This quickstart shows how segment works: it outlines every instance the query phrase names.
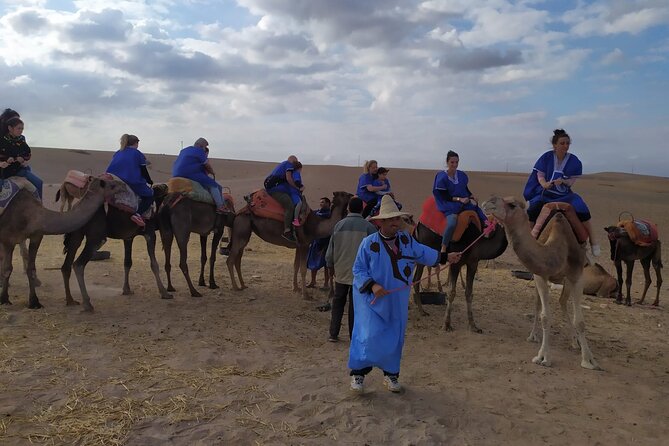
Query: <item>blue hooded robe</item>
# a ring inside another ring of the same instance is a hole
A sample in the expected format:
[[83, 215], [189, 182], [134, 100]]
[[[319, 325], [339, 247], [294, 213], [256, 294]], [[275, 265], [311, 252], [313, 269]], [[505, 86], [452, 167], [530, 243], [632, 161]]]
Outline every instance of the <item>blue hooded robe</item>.
[[153, 197], [153, 191], [148, 185], [142, 173], [141, 167], [147, 164], [145, 156], [136, 147], [128, 147], [118, 151], [114, 154], [110, 163], [106, 170], [107, 173], [114, 174], [123, 181], [140, 197]]
[[[399, 374], [400, 364], [408, 316], [408, 305], [411, 288], [407, 285], [412, 283], [415, 263], [431, 266], [438, 264], [440, 256], [439, 252], [418, 242], [406, 232], [398, 231], [395, 242], [399, 249], [396, 255], [384, 242], [379, 232], [369, 235], [361, 243], [352, 270], [354, 276], [353, 283], [353, 299], [355, 311], [355, 318], [350, 348], [348, 365], [350, 369], [357, 370], [374, 366], [392, 374]], [[401, 287], [406, 287], [379, 298], [372, 304], [374, 296], [371, 290], [367, 291], [370, 281], [374, 281], [389, 291]]]
[[472, 195], [468, 187], [468, 177], [465, 172], [456, 169], [455, 180], [449, 178], [446, 171], [441, 171], [436, 174], [433, 187], [433, 194], [438, 209], [446, 216], [459, 213], [466, 210], [472, 210], [476, 211], [482, 223], [488, 220], [479, 206], [472, 203], [465, 204], [452, 201], [453, 197], [469, 197]]
[[213, 187], [220, 187], [214, 179], [207, 175], [204, 166], [208, 160], [208, 156], [202, 148], [191, 146], [181, 150], [173, 165], [172, 172], [172, 177], [181, 177], [190, 179], [199, 183], [208, 190]]

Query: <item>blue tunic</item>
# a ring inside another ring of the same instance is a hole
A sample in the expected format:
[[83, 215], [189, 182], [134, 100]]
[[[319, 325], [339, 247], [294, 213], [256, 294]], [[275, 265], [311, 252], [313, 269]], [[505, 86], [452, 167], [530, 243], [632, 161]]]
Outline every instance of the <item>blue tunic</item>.
[[[295, 184], [302, 185], [300, 172], [295, 170], [294, 165], [288, 161], [284, 161], [276, 166], [265, 181], [266, 189], [269, 193], [280, 192], [290, 195], [290, 196], [294, 206], [301, 201], [301, 192], [297, 189], [291, 186], [287, 181], [286, 176], [287, 172], [291, 172], [292, 177]], [[271, 188], [266, 186], [271, 185]]]
[[181, 150], [173, 165], [172, 174], [173, 177], [182, 177], [190, 179], [199, 183], [207, 189], [214, 187], [218, 187], [218, 183], [212, 178], [207, 175], [204, 166], [207, 162], [208, 158], [206, 152], [199, 147], [190, 146]]
[[[439, 259], [439, 252], [418, 242], [405, 232], [399, 230], [396, 241], [399, 247], [398, 254], [393, 253], [387, 246], [378, 232], [368, 236], [361, 243], [352, 270], [354, 276], [353, 283], [353, 297], [355, 312], [354, 326], [350, 346], [348, 367], [354, 370], [375, 366], [389, 373], [399, 373], [403, 345], [408, 316], [408, 307], [410, 287], [406, 286], [412, 282], [415, 263], [431, 266], [436, 265]], [[361, 292], [370, 279], [382, 286], [389, 291], [401, 287], [406, 287], [379, 298], [372, 304], [374, 297], [372, 292]]]
[[546, 152], [537, 160], [524, 188], [523, 196], [529, 203], [529, 207], [541, 206], [546, 203], [559, 201], [562, 202], [570, 203], [576, 212], [582, 214], [589, 214], [589, 210], [582, 198], [571, 190], [571, 187], [566, 184], [557, 185], [553, 185], [548, 189], [544, 190], [538, 180], [537, 172], [544, 172], [546, 182], [561, 178], [568, 179], [576, 178], [582, 175], [582, 163], [574, 154], [567, 153], [562, 163], [558, 162], [553, 150]]
[[127, 147], [118, 151], [114, 154], [110, 163], [106, 170], [107, 173], [114, 174], [122, 180], [140, 197], [153, 197], [153, 191], [148, 185], [145, 178], [143, 177], [141, 167], [146, 165], [146, 158], [137, 148], [131, 147]]
[[367, 186], [373, 185], [375, 179], [373, 174], [368, 173], [360, 175], [357, 190], [357, 194], [363, 201], [368, 202], [373, 200], [378, 199], [377, 193], [367, 190]]
[[468, 187], [468, 176], [463, 171], [457, 170], [454, 179], [449, 178], [446, 171], [441, 171], [436, 174], [433, 189], [433, 193], [437, 207], [445, 215], [458, 214], [463, 211], [468, 210], [475, 210], [482, 222], [487, 221], [487, 218], [480, 208], [472, 203], [465, 204], [453, 201], [453, 197], [469, 197], [472, 195]]
[[372, 186], [378, 187], [379, 186], [383, 186], [381, 185], [387, 184], [387, 188], [383, 190], [376, 192], [373, 194], [380, 195], [378, 192], [382, 192], [383, 194], [387, 194], [391, 192], [392, 191], [391, 187], [390, 180], [386, 178], [386, 180], [382, 182], [378, 179], [373, 180], [372, 182]]
[[[317, 239], [312, 241], [309, 248], [307, 263], [307, 268], [310, 270], [318, 270], [325, 267], [326, 262], [325, 257], [325, 253], [329, 243], [330, 237], [324, 237], [326, 238]], [[330, 218], [331, 213], [330, 209], [320, 209], [314, 212], [315, 214], [325, 218]]]

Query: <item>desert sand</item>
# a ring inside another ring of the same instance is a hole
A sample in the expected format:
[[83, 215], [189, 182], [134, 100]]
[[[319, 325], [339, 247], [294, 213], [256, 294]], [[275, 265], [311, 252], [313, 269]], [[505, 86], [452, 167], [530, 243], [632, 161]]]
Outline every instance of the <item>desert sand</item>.
[[[444, 306], [425, 306], [431, 315], [422, 318], [411, 308], [400, 380], [405, 389], [398, 395], [384, 390], [380, 370], [368, 375], [363, 396], [349, 392], [346, 317], [340, 343], [327, 343], [329, 314], [315, 310], [327, 297], [325, 291], [311, 290], [312, 302], [292, 292], [292, 251], [267, 244], [254, 236], [241, 266], [249, 288], [241, 292], [232, 291], [224, 260], [219, 256], [216, 271], [219, 290], [202, 289], [204, 298], [191, 298], [178, 267], [172, 271], [177, 290], [172, 301], [160, 300], [148, 263], [144, 241], [136, 239], [131, 278], [134, 295], [122, 297], [123, 250], [121, 241], [109, 240], [103, 249], [112, 251], [110, 260], [89, 263], [85, 274], [96, 313], [86, 315], [77, 307], [66, 307], [60, 268], [63, 260], [61, 236], [44, 238], [37, 262], [42, 310], [27, 310], [27, 282], [16, 254], [10, 290], [13, 306], [0, 306], [0, 444], [161, 445], [265, 444], [538, 445], [656, 445], [669, 443], [669, 377], [667, 284], [663, 285], [660, 306], [617, 306], [611, 300], [587, 296], [583, 303], [590, 345], [604, 372], [581, 369], [579, 353], [571, 349], [559, 312], [554, 319], [554, 366], [546, 368], [530, 363], [539, 345], [527, 342], [535, 293], [533, 283], [512, 278], [511, 269], [523, 269], [512, 250], [480, 269], [474, 287], [474, 313], [483, 334], [468, 332], [462, 287], [458, 286], [453, 317], [454, 332], [441, 331]], [[623, 210], [658, 223], [662, 239], [669, 224], [669, 179], [613, 173], [583, 176], [574, 187], [590, 204], [596, 229], [615, 223]], [[68, 168], [101, 173], [112, 153], [80, 150], [35, 149], [32, 166], [45, 181], [45, 205], [56, 210], [53, 197]], [[354, 191], [361, 168], [306, 165], [302, 173], [311, 205], [336, 190]], [[257, 188], [274, 164], [231, 160], [213, 160], [220, 181], [231, 188], [238, 204], [244, 195]], [[389, 175], [399, 200], [417, 217], [423, 200], [430, 194], [435, 171], [392, 168]], [[491, 194], [520, 195], [527, 174], [469, 172], [471, 190], [483, 199]], [[174, 157], [148, 154], [154, 181], [167, 180]], [[605, 234], [601, 229], [602, 266], [614, 273]], [[199, 244], [192, 236], [189, 262], [192, 275], [199, 265]], [[634, 273], [633, 300], [639, 299], [644, 277], [638, 263]], [[72, 277], [74, 298], [81, 296]]]

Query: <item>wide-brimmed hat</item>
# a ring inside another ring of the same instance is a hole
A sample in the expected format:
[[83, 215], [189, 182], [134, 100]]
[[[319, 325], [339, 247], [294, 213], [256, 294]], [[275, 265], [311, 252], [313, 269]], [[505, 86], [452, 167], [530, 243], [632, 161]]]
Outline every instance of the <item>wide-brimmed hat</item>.
[[370, 218], [370, 220], [379, 220], [411, 215], [408, 213], [399, 211], [399, 210], [393, 198], [389, 195], [384, 195], [382, 199], [378, 215]]

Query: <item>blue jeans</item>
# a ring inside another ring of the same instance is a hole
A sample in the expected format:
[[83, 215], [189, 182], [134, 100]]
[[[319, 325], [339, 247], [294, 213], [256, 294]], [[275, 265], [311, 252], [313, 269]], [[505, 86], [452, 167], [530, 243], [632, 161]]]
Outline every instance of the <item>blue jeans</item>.
[[43, 181], [32, 172], [29, 166], [25, 166], [20, 169], [15, 176], [20, 176], [25, 178], [36, 187], [41, 201], [43, 192]]
[[450, 214], [446, 216], [447, 223], [446, 228], [443, 235], [442, 241], [442, 245], [448, 246], [450, 242], [456, 227], [458, 218], [458, 214]]
[[223, 207], [225, 203], [224, 200], [222, 193], [222, 189], [220, 186], [216, 185], [217, 186], [212, 186], [208, 189], [214, 201], [217, 208], [219, 208]]

